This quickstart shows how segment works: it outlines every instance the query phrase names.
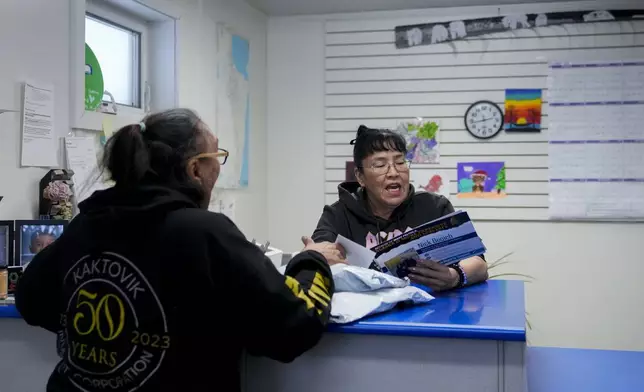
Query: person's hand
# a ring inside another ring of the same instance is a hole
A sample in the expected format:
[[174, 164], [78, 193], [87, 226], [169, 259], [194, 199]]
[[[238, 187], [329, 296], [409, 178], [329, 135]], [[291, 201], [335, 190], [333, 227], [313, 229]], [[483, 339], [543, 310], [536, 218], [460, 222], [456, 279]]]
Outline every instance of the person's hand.
[[341, 264], [346, 264], [345, 253], [344, 249], [338, 244], [328, 242], [324, 242], [316, 243], [309, 237], [302, 237], [302, 241], [305, 246], [303, 250], [310, 250], [318, 252], [324, 256], [327, 261], [328, 265]]
[[415, 267], [411, 267], [409, 277], [412, 282], [426, 286], [436, 291], [443, 291], [455, 288], [459, 282], [459, 274], [454, 269], [429, 260], [420, 260]]

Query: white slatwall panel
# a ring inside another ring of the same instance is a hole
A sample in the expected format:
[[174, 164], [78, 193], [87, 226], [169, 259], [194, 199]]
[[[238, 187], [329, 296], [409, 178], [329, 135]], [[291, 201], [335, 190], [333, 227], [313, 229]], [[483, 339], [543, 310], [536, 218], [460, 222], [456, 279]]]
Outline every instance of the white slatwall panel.
[[[395, 128], [399, 122], [417, 117], [437, 119], [441, 124], [441, 160], [439, 165], [414, 165], [418, 167], [442, 169], [451, 175], [451, 194], [456, 195], [456, 163], [466, 161], [506, 161], [508, 197], [500, 200], [451, 198], [455, 208], [466, 208], [475, 220], [546, 220], [548, 200], [547, 169], [548, 109], [546, 83], [548, 61], [586, 61], [616, 59], [640, 59], [644, 57], [644, 21], [570, 25], [492, 34], [463, 41], [396, 50], [393, 29], [397, 22], [388, 20], [368, 21], [337, 20], [327, 22], [326, 44], [325, 159], [326, 174], [325, 193], [327, 204], [337, 200], [337, 186], [345, 177], [345, 162], [352, 159], [352, 147], [348, 144], [360, 124], [380, 128]], [[463, 115], [470, 104], [479, 100], [491, 100], [502, 107], [506, 88], [543, 88], [543, 103], [542, 133], [502, 133], [492, 140], [479, 141], [464, 130]], [[408, 23], [424, 23], [423, 19]]]

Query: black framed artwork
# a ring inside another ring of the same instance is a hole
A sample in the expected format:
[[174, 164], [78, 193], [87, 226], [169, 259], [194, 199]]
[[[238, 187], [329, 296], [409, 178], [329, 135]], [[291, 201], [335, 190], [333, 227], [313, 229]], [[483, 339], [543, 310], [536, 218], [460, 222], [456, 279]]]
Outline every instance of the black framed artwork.
[[67, 226], [68, 221], [64, 220], [19, 220], [15, 222], [15, 247], [14, 266], [24, 266], [30, 262], [36, 254], [59, 238]]
[[345, 181], [350, 182], [356, 182], [357, 180], [356, 176], [355, 175], [355, 165], [353, 161], [347, 161], [345, 165]]
[[12, 264], [14, 256], [14, 221], [0, 221], [0, 266], [7, 266]]

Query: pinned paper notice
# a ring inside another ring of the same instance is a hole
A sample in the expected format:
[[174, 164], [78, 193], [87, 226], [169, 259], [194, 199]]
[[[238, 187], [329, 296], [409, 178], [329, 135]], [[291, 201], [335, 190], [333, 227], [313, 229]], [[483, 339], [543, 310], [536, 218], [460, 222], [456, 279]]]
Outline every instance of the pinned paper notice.
[[113, 134], [113, 129], [112, 120], [110, 115], [103, 115], [102, 123], [102, 127], [101, 144], [105, 145], [107, 141]]
[[21, 166], [50, 167], [57, 166], [57, 159], [56, 146], [54, 140], [54, 89], [52, 85], [41, 84], [37, 85], [33, 83], [25, 83], [24, 87], [22, 137]]
[[65, 142], [67, 166], [69, 169], [73, 170], [74, 174], [73, 178], [75, 187], [76, 201], [80, 202], [87, 198], [95, 191], [101, 189], [100, 184], [93, 178], [93, 174], [97, 168], [97, 155], [94, 137], [66, 137]]

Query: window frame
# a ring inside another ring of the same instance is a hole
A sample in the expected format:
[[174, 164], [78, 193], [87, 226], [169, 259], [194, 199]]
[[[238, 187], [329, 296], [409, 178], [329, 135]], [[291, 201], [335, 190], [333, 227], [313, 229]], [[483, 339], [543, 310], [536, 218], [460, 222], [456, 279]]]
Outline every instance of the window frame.
[[[143, 69], [147, 72], [147, 79], [149, 83], [147, 104], [149, 109], [155, 110], [155, 105], [161, 108], [177, 107], [179, 102], [178, 86], [179, 46], [184, 27], [179, 22], [183, 15], [192, 9], [177, 5], [174, 1], [166, 0], [70, 0], [69, 52], [70, 64], [69, 83], [70, 97], [69, 110], [71, 131], [111, 132], [129, 124], [138, 123], [145, 115], [145, 110], [134, 110], [124, 106], [115, 114], [108, 114], [96, 111], [85, 110], [85, 17], [88, 10], [87, 2], [101, 3], [147, 22], [149, 43], [147, 52], [150, 60], [163, 61], [158, 67], [148, 68], [148, 56], [143, 59], [146, 63]], [[155, 88], [155, 84], [159, 84], [159, 88]]]
[[[148, 64], [149, 50], [148, 39], [149, 33], [147, 22], [142, 18], [127, 13], [112, 6], [92, 0], [87, 0], [83, 20], [83, 26], [87, 15], [101, 21], [139, 34], [138, 45], [137, 45], [135, 56], [139, 63], [138, 70], [134, 69], [133, 76], [138, 89], [134, 94], [135, 102], [138, 101], [140, 107], [120, 104], [117, 103], [117, 114], [134, 115], [142, 117], [145, 114], [147, 97], [146, 85], [148, 78]], [[85, 43], [85, 33], [83, 27], [83, 40]], [[136, 68], [136, 61], [132, 66]]]

